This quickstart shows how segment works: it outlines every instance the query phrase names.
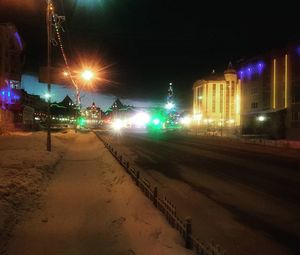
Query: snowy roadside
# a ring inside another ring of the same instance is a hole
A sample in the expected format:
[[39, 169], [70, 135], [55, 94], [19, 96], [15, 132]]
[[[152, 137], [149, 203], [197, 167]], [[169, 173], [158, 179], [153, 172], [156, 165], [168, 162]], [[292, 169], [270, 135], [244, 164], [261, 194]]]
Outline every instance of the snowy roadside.
[[31, 212], [15, 227], [4, 254], [10, 255], [41, 255], [68, 254], [79, 255], [83, 254], [96, 255], [126, 255], [185, 255], [194, 253], [184, 248], [184, 243], [179, 234], [169, 226], [164, 217], [140, 191], [135, 185], [127, 174], [99, 140], [93, 133], [82, 134], [78, 133], [72, 144], [56, 166], [56, 171], [43, 196], [43, 203], [40, 208]]
[[39, 199], [53, 171], [52, 171], [66, 149], [66, 145], [65, 141], [70, 140], [74, 136], [71, 132], [67, 134], [57, 133], [53, 135], [53, 148], [54, 152], [50, 153], [45, 150], [45, 145], [46, 135], [42, 132], [31, 133], [21, 132], [14, 132], [6, 135], [0, 136], [0, 255], [4, 249], [14, 227], [20, 220], [24, 213], [35, 209], [39, 204]]

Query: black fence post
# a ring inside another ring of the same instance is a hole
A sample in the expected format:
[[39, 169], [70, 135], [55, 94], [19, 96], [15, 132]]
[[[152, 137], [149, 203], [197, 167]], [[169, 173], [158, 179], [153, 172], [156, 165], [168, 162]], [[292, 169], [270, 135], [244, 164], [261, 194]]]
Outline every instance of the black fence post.
[[185, 231], [185, 246], [187, 249], [191, 249], [191, 250], [193, 249], [192, 238], [191, 240], [192, 229], [191, 218], [189, 217], [186, 218]]
[[158, 207], [157, 199], [158, 193], [158, 188], [156, 187], [154, 187], [153, 194], [153, 203], [155, 207]]
[[129, 168], [129, 162], [127, 160], [126, 165], [126, 169], [128, 172]]
[[139, 185], [140, 171], [137, 171], [136, 174], [136, 185], [139, 186]]

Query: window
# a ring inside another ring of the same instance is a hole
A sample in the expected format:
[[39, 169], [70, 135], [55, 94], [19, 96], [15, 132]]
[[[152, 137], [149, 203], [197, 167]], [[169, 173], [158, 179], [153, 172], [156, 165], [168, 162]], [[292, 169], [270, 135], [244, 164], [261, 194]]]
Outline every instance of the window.
[[257, 94], [258, 92], [258, 88], [256, 86], [252, 86], [254, 87], [251, 87], [251, 94]]
[[251, 105], [252, 110], [253, 109], [258, 108], [258, 103], [256, 102], [252, 102]]
[[292, 112], [292, 121], [300, 121], [300, 112]]

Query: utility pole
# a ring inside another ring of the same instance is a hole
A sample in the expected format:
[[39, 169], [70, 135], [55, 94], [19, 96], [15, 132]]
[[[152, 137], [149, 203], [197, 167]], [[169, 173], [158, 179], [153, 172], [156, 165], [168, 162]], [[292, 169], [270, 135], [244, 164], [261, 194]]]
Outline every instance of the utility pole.
[[48, 96], [49, 94], [48, 101], [48, 107], [47, 126], [47, 138], [46, 147], [47, 151], [51, 151], [51, 102], [51, 87], [50, 78], [51, 58], [51, 48], [52, 28], [52, 22], [51, 11], [53, 7], [52, 8], [51, 0], [47, 0], [46, 20], [47, 30], [47, 70], [48, 90]]

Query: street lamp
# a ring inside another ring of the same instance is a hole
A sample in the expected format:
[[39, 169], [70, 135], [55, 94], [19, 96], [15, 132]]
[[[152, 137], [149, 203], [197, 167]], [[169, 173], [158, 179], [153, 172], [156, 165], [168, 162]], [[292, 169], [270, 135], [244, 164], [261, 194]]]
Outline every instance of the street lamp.
[[45, 92], [44, 97], [47, 101], [51, 98], [51, 94], [47, 93], [46, 94]]
[[79, 107], [80, 103], [80, 94], [79, 87], [77, 83], [78, 80], [80, 80], [86, 83], [89, 82], [90, 82], [95, 78], [95, 74], [92, 70], [88, 69], [84, 69], [83, 71], [79, 72], [72, 72], [71, 70], [65, 71], [62, 72], [62, 75], [67, 78], [70, 78], [76, 90], [76, 103]]
[[258, 116], [257, 119], [259, 122], [264, 122], [266, 119], [266, 117], [261, 115], [262, 116]]
[[260, 138], [260, 142], [262, 141], [263, 129], [263, 123], [266, 119], [266, 117], [262, 115], [261, 115], [257, 117], [257, 121], [259, 122], [259, 128]]
[[87, 69], [85, 70], [81, 73], [81, 78], [82, 76], [83, 80], [87, 81], [91, 81], [93, 79], [94, 75], [94, 74], [91, 70]]
[[[67, 71], [63, 71], [62, 74], [64, 76], [70, 78], [76, 90], [76, 107], [77, 105], [76, 115], [77, 115], [77, 111], [81, 109], [80, 96], [80, 92], [79, 87], [77, 83], [80, 77], [81, 78], [80, 80], [86, 83], [89, 82], [90, 82], [94, 79], [95, 75], [95, 74], [92, 70], [88, 69], [84, 69], [84, 70], [78, 73], [79, 72], [72, 72], [69, 68]], [[75, 132], [77, 132], [77, 122], [75, 125]], [[78, 116], [76, 116], [76, 120], [78, 117]]]
[[47, 98], [48, 104], [47, 115], [47, 136], [46, 147], [47, 151], [51, 152], [51, 107], [50, 109], [51, 103], [51, 96], [50, 98], [51, 92], [50, 74], [51, 60], [51, 50], [52, 30], [52, 21], [51, 12], [53, 11], [53, 7], [51, 1], [52, 0], [47, 0], [46, 16], [47, 36], [47, 66], [48, 92], [49, 97]]

